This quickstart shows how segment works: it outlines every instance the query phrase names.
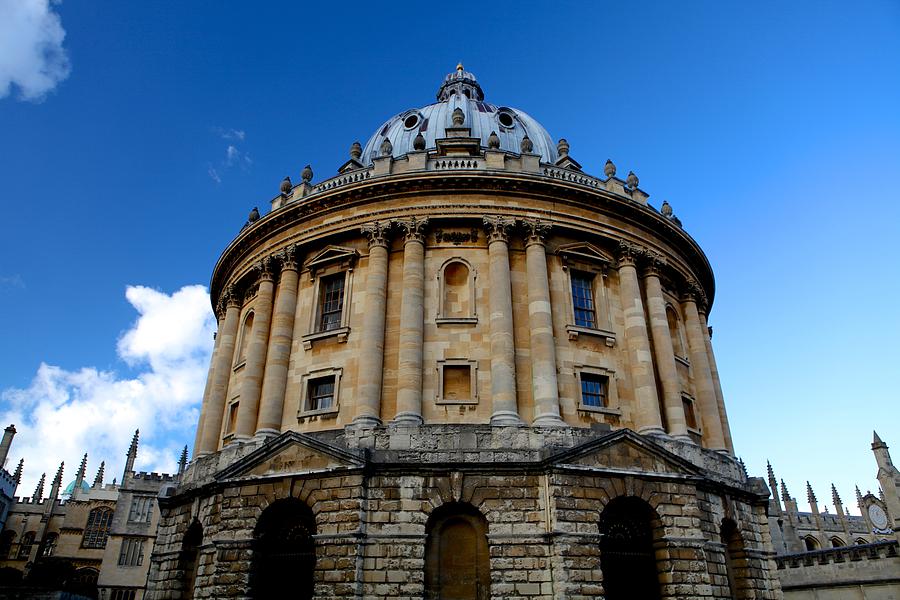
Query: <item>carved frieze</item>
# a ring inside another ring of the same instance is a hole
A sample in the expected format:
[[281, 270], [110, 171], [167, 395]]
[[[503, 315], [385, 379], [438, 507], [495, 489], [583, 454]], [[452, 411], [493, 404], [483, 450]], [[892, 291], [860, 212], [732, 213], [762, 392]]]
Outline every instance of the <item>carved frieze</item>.
[[458, 246], [464, 243], [477, 243], [479, 235], [477, 228], [472, 228], [471, 230], [465, 231], [448, 231], [441, 229], [435, 229], [434, 234], [436, 243], [451, 243]]

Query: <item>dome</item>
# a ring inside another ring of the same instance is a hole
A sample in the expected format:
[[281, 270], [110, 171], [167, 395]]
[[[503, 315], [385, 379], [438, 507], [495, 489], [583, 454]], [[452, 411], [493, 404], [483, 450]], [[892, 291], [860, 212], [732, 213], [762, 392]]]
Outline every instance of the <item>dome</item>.
[[[72, 494], [75, 488], [76, 482], [74, 479], [66, 487], [62, 493], [62, 496], [71, 497]], [[86, 481], [82, 480], [81, 487], [83, 491], [89, 491], [90, 487]]]
[[514, 108], [495, 105], [484, 101], [484, 94], [474, 75], [458, 65], [457, 70], [447, 75], [437, 94], [438, 102], [423, 107], [402, 112], [389, 119], [370, 137], [363, 150], [361, 159], [364, 164], [371, 164], [379, 155], [379, 151], [384, 140], [389, 140], [393, 149], [391, 154], [396, 158], [414, 151], [413, 143], [419, 132], [425, 138], [425, 150], [436, 149], [436, 140], [447, 136], [445, 129], [452, 126], [452, 114], [456, 108], [461, 108], [465, 118], [462, 126], [470, 129], [472, 137], [480, 138], [482, 147], [487, 147], [490, 134], [496, 132], [500, 141], [500, 150], [519, 154], [522, 140], [526, 134], [533, 143], [533, 153], [540, 155], [543, 162], [555, 162], [558, 158], [556, 145], [544, 127], [524, 111]]

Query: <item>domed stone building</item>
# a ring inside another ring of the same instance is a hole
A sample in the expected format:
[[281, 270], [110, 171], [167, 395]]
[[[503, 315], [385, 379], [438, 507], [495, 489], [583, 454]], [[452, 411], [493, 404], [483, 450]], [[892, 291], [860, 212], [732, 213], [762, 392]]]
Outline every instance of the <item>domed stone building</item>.
[[316, 183], [308, 166], [295, 186], [287, 177], [266, 216], [255, 214], [219, 258], [210, 283], [218, 330], [191, 463], [180, 482], [161, 491], [161, 519], [148, 582], [147, 598], [270, 598], [289, 593], [296, 598], [781, 598], [766, 524], [767, 488], [735, 459], [707, 323], [715, 287], [710, 264], [698, 244], [684, 231], [667, 202], [655, 209], [632, 172], [623, 181], [610, 161], [602, 178], [583, 173], [564, 139], [555, 144], [545, 129], [522, 110], [488, 103], [477, 79], [460, 65], [439, 87], [436, 103], [393, 116], [363, 144], [355, 143], [336, 176]]

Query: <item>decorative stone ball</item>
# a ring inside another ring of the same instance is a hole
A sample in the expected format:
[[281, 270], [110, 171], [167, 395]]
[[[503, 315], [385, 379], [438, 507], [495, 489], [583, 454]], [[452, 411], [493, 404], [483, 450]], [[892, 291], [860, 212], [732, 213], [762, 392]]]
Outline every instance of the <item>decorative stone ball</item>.
[[382, 142], [379, 149], [381, 156], [389, 156], [392, 154], [393, 150], [392, 144], [388, 138], [385, 138]]
[[260, 214], [257, 207], [254, 207], [250, 212], [248, 218], [248, 222], [252, 223], [260, 219]]
[[413, 148], [417, 151], [421, 151], [425, 149], [426, 145], [426, 141], [420, 131], [414, 139], [413, 144]]
[[639, 178], [632, 172], [634, 171], [630, 171], [626, 179], [626, 184], [630, 189], [634, 189], [638, 188], [639, 182]]
[[533, 150], [533, 143], [530, 139], [526, 134], [523, 138], [520, 145], [522, 153], [531, 153]]
[[492, 131], [488, 139], [488, 147], [492, 149], [499, 149], [500, 145], [500, 141], [499, 137], [495, 131]]
[[350, 148], [350, 154], [351, 158], [357, 160], [361, 157], [362, 151], [362, 147], [359, 141], [354, 141]]
[[608, 159], [605, 164], [604, 168], [604, 172], [607, 177], [611, 177], [615, 176], [616, 172], [616, 166], [612, 161]]
[[558, 153], [561, 157], [569, 155], [569, 150], [570, 146], [565, 138], [559, 140], [557, 147]]
[[292, 183], [290, 177], [286, 176], [281, 183], [280, 190], [282, 194], [289, 194], [292, 188]]
[[465, 118], [463, 111], [458, 107], [454, 109], [451, 117], [454, 126], [458, 127], [463, 125]]
[[309, 183], [313, 177], [313, 172], [310, 165], [306, 165], [302, 171], [301, 174], [302, 181], [305, 183]]
[[667, 201], [663, 201], [661, 208], [661, 214], [666, 217], [671, 217], [673, 213], [673, 210], [671, 206]]

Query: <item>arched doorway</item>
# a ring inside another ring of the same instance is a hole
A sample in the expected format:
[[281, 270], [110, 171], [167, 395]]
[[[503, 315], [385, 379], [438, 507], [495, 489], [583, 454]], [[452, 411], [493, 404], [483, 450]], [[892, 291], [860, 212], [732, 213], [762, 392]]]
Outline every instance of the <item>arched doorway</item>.
[[179, 567], [183, 574], [181, 599], [185, 600], [191, 600], [193, 597], [198, 567], [200, 547], [202, 543], [203, 531], [201, 524], [195, 519], [189, 527], [183, 540], [181, 554], [179, 560]]
[[461, 503], [448, 503], [435, 510], [430, 517], [426, 526], [427, 537], [425, 551], [425, 600], [486, 600], [490, 598], [490, 560], [487, 539], [487, 522], [478, 510], [470, 505]]
[[637, 497], [621, 497], [612, 500], [600, 514], [600, 543], [601, 567], [606, 600], [658, 600], [661, 596], [653, 544], [655, 513], [647, 503]]
[[747, 573], [746, 554], [742, 537], [735, 521], [728, 519], [724, 519], [720, 529], [721, 541], [724, 546], [725, 569], [730, 593], [729, 598], [744, 598], [746, 594], [746, 580]]
[[314, 541], [315, 525], [314, 515], [306, 504], [296, 499], [284, 499], [271, 504], [261, 515], [254, 533], [253, 555], [250, 577], [250, 596], [256, 600], [280, 599], [290, 589], [290, 597], [297, 600], [308, 600], [313, 598], [314, 587], [315, 549]]

